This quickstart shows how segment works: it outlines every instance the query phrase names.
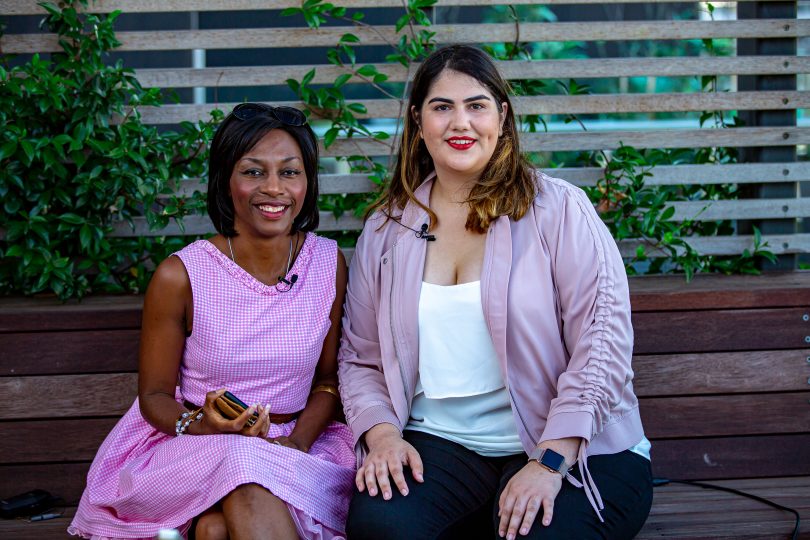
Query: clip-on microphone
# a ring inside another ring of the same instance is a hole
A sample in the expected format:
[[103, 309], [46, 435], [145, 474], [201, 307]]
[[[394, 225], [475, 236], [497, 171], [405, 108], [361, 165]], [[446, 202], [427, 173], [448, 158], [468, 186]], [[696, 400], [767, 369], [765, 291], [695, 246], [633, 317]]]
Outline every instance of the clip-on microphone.
[[428, 234], [428, 224], [426, 223], [422, 225], [420, 230], [416, 232], [416, 237], [428, 241], [435, 241], [436, 239], [435, 235]]

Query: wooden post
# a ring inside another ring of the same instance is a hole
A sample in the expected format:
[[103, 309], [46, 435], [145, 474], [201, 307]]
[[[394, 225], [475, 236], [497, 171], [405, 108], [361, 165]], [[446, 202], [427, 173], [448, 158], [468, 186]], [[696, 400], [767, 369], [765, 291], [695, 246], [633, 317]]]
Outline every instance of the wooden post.
[[[797, 15], [797, 1], [785, 1], [783, 2], [738, 2], [737, 7], [738, 19], [783, 19], [796, 21]], [[767, 39], [738, 39], [738, 52], [739, 56], [756, 55], [795, 55], [797, 51], [797, 42], [795, 38], [771, 38]], [[740, 162], [788, 162], [797, 161], [796, 146], [799, 142], [788, 139], [785, 146], [750, 148], [740, 148]], [[758, 76], [739, 76], [739, 90], [796, 90], [797, 84], [796, 75], [756, 75]], [[796, 110], [741, 111], [740, 116], [748, 126], [795, 126], [797, 121]], [[742, 196], [746, 198], [791, 198], [800, 196], [798, 182], [793, 182], [786, 176], [787, 182], [748, 186], [742, 189]], [[790, 234], [798, 232], [797, 220], [793, 219], [775, 219], [755, 221], [739, 221], [739, 234], [751, 234], [753, 226], [757, 226], [763, 234]], [[796, 255], [781, 255], [776, 267], [780, 269], [793, 269], [796, 265]]]

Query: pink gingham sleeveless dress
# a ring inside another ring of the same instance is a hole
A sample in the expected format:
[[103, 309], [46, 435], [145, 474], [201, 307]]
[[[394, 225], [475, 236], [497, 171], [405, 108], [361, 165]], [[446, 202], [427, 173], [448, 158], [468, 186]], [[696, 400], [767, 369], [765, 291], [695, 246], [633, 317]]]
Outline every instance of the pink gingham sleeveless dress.
[[[309, 539], [343, 538], [348, 505], [354, 487], [355, 459], [351, 434], [346, 425], [332, 422], [306, 454], [259, 438], [234, 434], [174, 437], [155, 430], [141, 415], [137, 400], [103, 442], [89, 471], [86, 488], [68, 533], [88, 538], [153, 538], [161, 528], [176, 528], [186, 533], [193, 519], [241, 484], [258, 483], [286, 502], [301, 537]], [[273, 413], [292, 413], [305, 407], [324, 339], [330, 327], [329, 313], [335, 298], [336, 243], [309, 233], [287, 279], [295, 273], [299, 277], [290, 291], [281, 292], [256, 280], [207, 240], [198, 240], [177, 253], [187, 269], [193, 291], [193, 332], [186, 340], [180, 371], [178, 399], [202, 405], [207, 391], [225, 387], [248, 404], [269, 403]], [[289, 434], [296, 423], [270, 425], [269, 438]]]

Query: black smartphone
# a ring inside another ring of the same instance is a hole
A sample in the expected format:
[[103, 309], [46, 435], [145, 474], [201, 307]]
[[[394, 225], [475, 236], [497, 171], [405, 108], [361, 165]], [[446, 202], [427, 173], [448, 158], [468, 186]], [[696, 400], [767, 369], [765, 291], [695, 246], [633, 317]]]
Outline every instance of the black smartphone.
[[235, 396], [230, 392], [226, 390], [222, 396], [239, 406], [244, 410], [248, 408], [248, 405]]
[[49, 492], [40, 489], [36, 489], [31, 491], [14, 496], [7, 499], [0, 500], [0, 516], [4, 519], [9, 519], [24, 516], [30, 516], [53, 507], [56, 500]]
[[[247, 404], [246, 404], [230, 392], [227, 391], [215, 401], [215, 404], [221, 413], [227, 418], [232, 419], [236, 418], [249, 408]], [[249, 426], [253, 426], [259, 419], [258, 411], [254, 411], [254, 413], [248, 418], [247, 423]]]

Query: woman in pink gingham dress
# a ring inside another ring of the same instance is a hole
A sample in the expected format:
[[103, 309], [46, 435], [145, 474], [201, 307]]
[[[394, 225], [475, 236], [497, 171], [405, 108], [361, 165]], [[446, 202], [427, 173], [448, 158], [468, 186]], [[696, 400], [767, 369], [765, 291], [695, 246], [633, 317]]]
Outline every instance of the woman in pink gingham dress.
[[[355, 459], [349, 428], [331, 420], [337, 405], [336, 352], [346, 275], [345, 262], [334, 241], [307, 232], [317, 226], [317, 147], [309, 126], [288, 110], [246, 103], [226, 118], [212, 143], [209, 186], [209, 213], [221, 234], [209, 240], [197, 240], [160, 265], [145, 300], [140, 367], [139, 397], [101, 446], [89, 472], [87, 486], [69, 532], [87, 538], [153, 538], [161, 528], [176, 528], [186, 534], [196, 522], [196, 538], [343, 538], [348, 503], [353, 487]], [[212, 402], [226, 389], [252, 407], [234, 421], [217, 414]], [[201, 419], [177, 415], [203, 406]], [[252, 427], [245, 422], [255, 410], [261, 419]], [[175, 393], [171, 372], [180, 386]], [[275, 423], [286, 415], [297, 419]]]

